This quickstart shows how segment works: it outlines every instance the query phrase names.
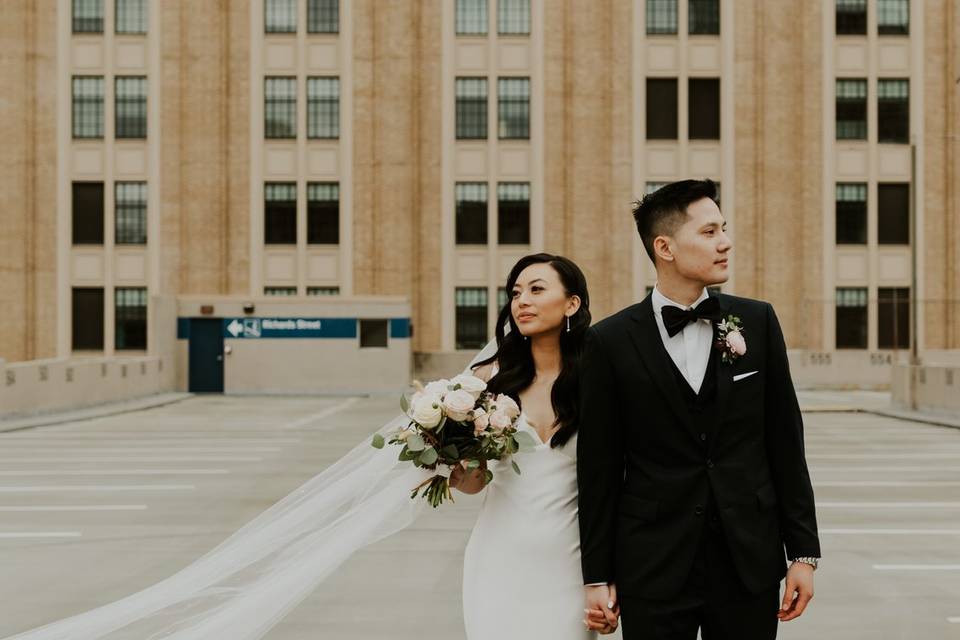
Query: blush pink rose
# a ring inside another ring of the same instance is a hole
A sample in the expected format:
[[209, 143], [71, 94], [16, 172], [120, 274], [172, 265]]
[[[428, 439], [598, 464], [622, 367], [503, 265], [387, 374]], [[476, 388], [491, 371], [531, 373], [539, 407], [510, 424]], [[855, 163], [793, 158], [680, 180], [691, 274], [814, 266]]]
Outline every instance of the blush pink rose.
[[486, 429], [489, 424], [490, 416], [486, 411], [481, 408], [476, 408], [473, 413], [474, 418], [473, 421], [475, 431], [475, 435], [480, 435]]
[[512, 425], [512, 420], [509, 414], [504, 411], [498, 409], [489, 415], [489, 425], [498, 432], [501, 432]]
[[500, 394], [495, 397], [494, 404], [498, 411], [503, 411], [511, 418], [518, 418], [521, 412], [519, 407], [515, 401], [509, 396], [505, 394]]
[[739, 331], [732, 331], [726, 335], [726, 342], [731, 351], [738, 356], [742, 356], [746, 353], [747, 349], [744, 337]]

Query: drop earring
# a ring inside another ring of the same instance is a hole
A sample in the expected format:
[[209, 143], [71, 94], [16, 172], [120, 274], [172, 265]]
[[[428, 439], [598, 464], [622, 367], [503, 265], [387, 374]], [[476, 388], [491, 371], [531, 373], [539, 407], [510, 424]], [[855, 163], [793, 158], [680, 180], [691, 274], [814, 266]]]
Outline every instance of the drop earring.
[[567, 315], [566, 320], [567, 324], [566, 331], [569, 332], [570, 332], [570, 317], [568, 316]]

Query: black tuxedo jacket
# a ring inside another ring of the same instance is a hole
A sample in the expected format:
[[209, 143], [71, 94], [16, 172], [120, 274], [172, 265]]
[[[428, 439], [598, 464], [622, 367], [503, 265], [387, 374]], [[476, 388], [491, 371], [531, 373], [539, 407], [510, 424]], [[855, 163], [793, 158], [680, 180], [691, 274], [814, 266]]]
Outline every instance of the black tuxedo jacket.
[[[716, 362], [716, 414], [696, 416], [682, 394], [658, 330], [650, 297], [588, 328], [581, 363], [578, 450], [579, 517], [584, 583], [616, 582], [619, 592], [645, 598], [668, 598], [680, 593], [690, 572], [704, 530], [705, 506], [714, 500], [732, 559], [745, 586], [753, 593], [775, 586], [786, 573], [785, 557], [820, 556], [813, 492], [805, 459], [802, 419], [789, 371], [785, 343], [776, 315], [769, 303], [721, 294], [717, 295], [724, 315], [739, 316], [748, 351], [732, 364]], [[757, 372], [734, 382], [734, 375]]]

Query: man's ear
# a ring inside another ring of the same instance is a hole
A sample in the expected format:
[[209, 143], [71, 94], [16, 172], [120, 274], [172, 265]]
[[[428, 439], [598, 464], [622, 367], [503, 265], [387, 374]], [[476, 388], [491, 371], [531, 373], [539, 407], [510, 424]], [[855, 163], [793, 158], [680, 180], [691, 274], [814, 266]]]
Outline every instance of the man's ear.
[[653, 247], [655, 255], [661, 260], [665, 262], [673, 262], [674, 258], [671, 246], [670, 247], [669, 239], [665, 236], [657, 236], [653, 242]]

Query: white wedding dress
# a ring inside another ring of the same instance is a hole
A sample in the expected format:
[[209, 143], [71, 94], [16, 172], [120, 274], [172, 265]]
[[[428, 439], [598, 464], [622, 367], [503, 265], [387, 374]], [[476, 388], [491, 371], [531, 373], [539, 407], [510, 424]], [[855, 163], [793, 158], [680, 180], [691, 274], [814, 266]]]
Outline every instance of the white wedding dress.
[[490, 463], [494, 478], [485, 489], [482, 507], [465, 552], [463, 582], [463, 608], [467, 640], [590, 640], [597, 637], [583, 625], [584, 594], [580, 561], [576, 464], [576, 434], [562, 447], [554, 448], [543, 442], [521, 412], [518, 429], [530, 432], [537, 443], [535, 449], [514, 454], [522, 475], [516, 475], [508, 461]]

